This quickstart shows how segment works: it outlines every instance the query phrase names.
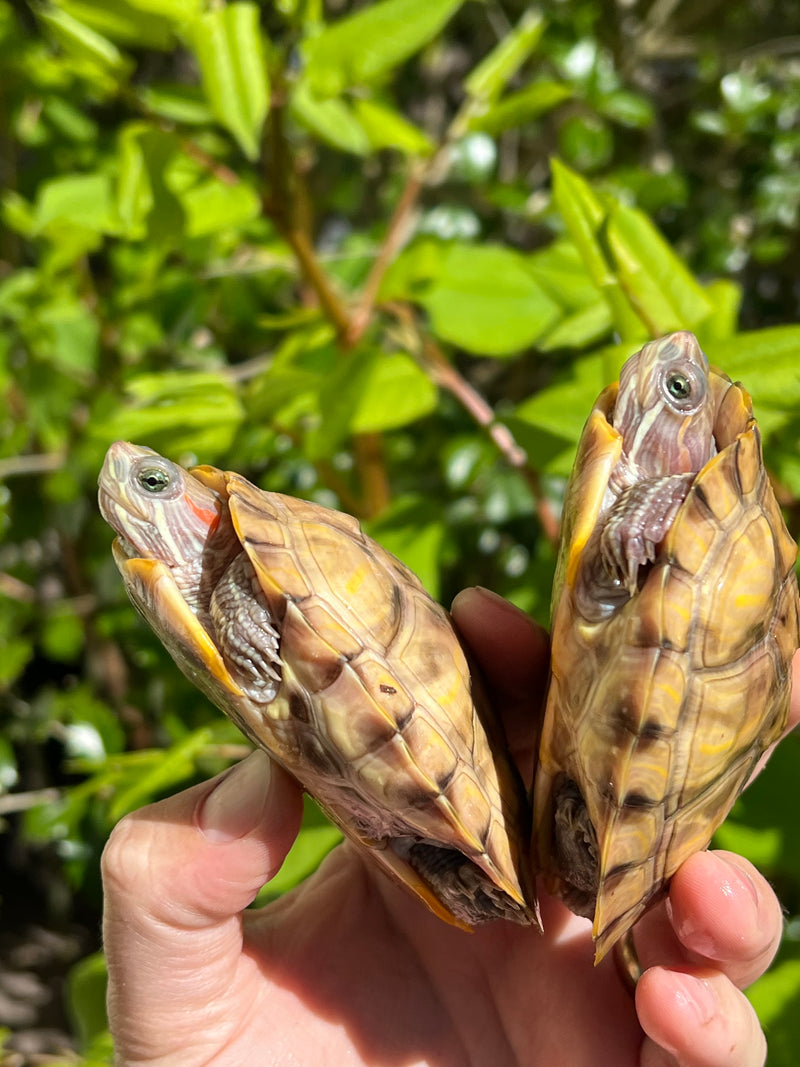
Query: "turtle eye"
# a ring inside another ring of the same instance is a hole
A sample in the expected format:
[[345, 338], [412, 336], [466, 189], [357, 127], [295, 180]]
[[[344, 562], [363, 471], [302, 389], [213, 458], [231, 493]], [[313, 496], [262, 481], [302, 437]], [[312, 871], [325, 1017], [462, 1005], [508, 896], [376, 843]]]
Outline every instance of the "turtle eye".
[[165, 471], [156, 467], [146, 467], [139, 471], [138, 476], [138, 480], [143, 489], [150, 493], [160, 493], [167, 489], [171, 483], [170, 475]]
[[660, 383], [661, 395], [668, 405], [674, 412], [682, 417], [690, 416], [699, 410], [703, 405], [707, 391], [705, 381], [695, 368], [684, 364], [667, 367], [661, 378]]
[[675, 371], [668, 375], [666, 379], [666, 387], [668, 392], [673, 399], [680, 402], [690, 399], [692, 395], [692, 384], [687, 375], [679, 371]]

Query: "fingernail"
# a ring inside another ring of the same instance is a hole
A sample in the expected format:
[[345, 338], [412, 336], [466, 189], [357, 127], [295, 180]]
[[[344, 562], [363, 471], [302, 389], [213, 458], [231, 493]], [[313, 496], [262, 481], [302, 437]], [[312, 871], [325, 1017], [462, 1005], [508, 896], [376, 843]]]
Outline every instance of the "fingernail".
[[[755, 885], [748, 874], [722, 854], [710, 852], [706, 854], [705, 864], [713, 862], [717, 868], [717, 891], [723, 899], [715, 902], [715, 915], [723, 918], [734, 911], [736, 916], [736, 928], [742, 936], [752, 927], [757, 925], [760, 901]], [[678, 922], [668, 902], [670, 917], [677, 935], [684, 946], [694, 952], [714, 960], [723, 958], [729, 950], [729, 932], [721, 927], [724, 937], [722, 941], [693, 913], [684, 914]]]
[[719, 861], [726, 872], [721, 883], [721, 890], [727, 896], [748, 896], [753, 903], [754, 915], [758, 911], [761, 901], [756, 885], [748, 873], [725, 855], [718, 853], [712, 853], [715, 859]]
[[514, 610], [519, 610], [506, 599], [492, 590], [481, 586], [475, 586], [466, 588], [460, 591], [455, 597], [452, 604], [467, 602], [474, 599], [483, 599], [497, 605]]
[[673, 977], [675, 984], [674, 996], [677, 1003], [693, 1013], [700, 1025], [705, 1026], [711, 1022], [719, 1010], [719, 1004], [712, 985], [708, 980], [681, 972], [673, 972]]
[[266, 753], [257, 750], [225, 774], [214, 788], [201, 802], [197, 815], [198, 827], [207, 839], [215, 843], [224, 843], [242, 838], [257, 827], [263, 819], [271, 781], [272, 763]]

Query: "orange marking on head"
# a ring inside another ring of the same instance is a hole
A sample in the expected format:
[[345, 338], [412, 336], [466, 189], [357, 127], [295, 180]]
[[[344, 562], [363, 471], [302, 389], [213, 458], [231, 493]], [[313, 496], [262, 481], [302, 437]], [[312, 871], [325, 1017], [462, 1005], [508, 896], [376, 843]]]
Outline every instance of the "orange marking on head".
[[202, 507], [197, 505], [188, 494], [184, 494], [184, 500], [187, 505], [201, 522], [208, 527], [209, 532], [214, 532], [218, 525], [220, 520], [220, 512], [218, 508], [210, 507]]

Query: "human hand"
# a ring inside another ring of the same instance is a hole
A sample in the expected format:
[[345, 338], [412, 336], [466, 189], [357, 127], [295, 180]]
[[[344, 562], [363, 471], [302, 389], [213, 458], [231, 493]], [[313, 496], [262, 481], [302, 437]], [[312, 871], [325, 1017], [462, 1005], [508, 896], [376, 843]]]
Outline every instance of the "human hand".
[[[345, 843], [333, 851], [315, 875], [285, 897], [258, 911], [244, 910], [281, 864], [298, 831], [302, 807], [298, 785], [259, 751], [223, 776], [128, 816], [115, 828], [104, 856], [105, 909], [104, 932], [109, 968], [109, 1014], [119, 1062], [126, 1065], [359, 1065], [455, 1067], [668, 1067], [757, 1067], [764, 1061], [764, 1037], [742, 990], [763, 972], [777, 948], [782, 923], [778, 901], [763, 878], [745, 860], [725, 852], [692, 856], [674, 877], [668, 901], [649, 912], [637, 927], [637, 946], [645, 972], [632, 999], [611, 959], [594, 968], [589, 925], [551, 898], [541, 899], [545, 934], [499, 921], [468, 934], [440, 922]], [[479, 660], [504, 715], [511, 748], [526, 775], [532, 767], [530, 694], [543, 688], [547, 658], [546, 636], [515, 609], [485, 591], [468, 590], [455, 600], [453, 616]]]

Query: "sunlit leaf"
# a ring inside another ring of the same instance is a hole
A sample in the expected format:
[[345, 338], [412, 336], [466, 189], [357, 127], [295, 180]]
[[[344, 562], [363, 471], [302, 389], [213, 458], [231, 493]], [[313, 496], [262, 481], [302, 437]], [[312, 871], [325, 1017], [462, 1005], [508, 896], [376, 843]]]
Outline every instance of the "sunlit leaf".
[[418, 298], [430, 315], [434, 331], [439, 337], [477, 354], [509, 356], [534, 343], [560, 317], [560, 309], [528, 272], [519, 254], [502, 246], [482, 246], [453, 243], [444, 249], [440, 270], [432, 283]]
[[471, 72], [464, 82], [465, 91], [474, 98], [489, 101], [496, 99], [519, 69], [536, 48], [546, 27], [546, 23], [541, 13], [534, 9], [529, 9], [523, 15], [516, 27], [509, 31], [495, 47]]
[[254, 160], [258, 155], [261, 129], [268, 110], [269, 88], [265, 54], [262, 44], [258, 5], [244, 0], [211, 11], [192, 22], [188, 37], [200, 65], [205, 94], [215, 116], [232, 134], [247, 157]]
[[349, 103], [341, 98], [318, 98], [312, 91], [307, 81], [302, 81], [295, 87], [290, 100], [290, 108], [293, 118], [302, 126], [333, 147], [358, 155], [368, 155], [372, 146], [370, 140], [362, 124]]
[[126, 77], [132, 67], [132, 61], [127, 57], [107, 38], [81, 21], [72, 14], [53, 5], [40, 4], [35, 7], [37, 18], [42, 22], [57, 41], [67, 50], [102, 67], [120, 77]]
[[648, 327], [654, 338], [677, 329], [695, 329], [711, 314], [712, 306], [702, 287], [646, 215], [637, 209], [616, 205], [610, 212], [606, 229], [606, 237], [619, 281], [631, 304]]
[[565, 223], [570, 237], [581, 257], [588, 274], [609, 305], [614, 325], [622, 338], [647, 340], [647, 329], [626, 298], [603, 246], [602, 236], [607, 217], [607, 206], [593, 190], [587, 181], [555, 158], [552, 163], [554, 201]]
[[330, 823], [312, 799], [307, 794], [304, 798], [304, 811], [302, 824], [299, 834], [279, 871], [263, 889], [255, 902], [256, 906], [260, 906], [282, 895], [296, 886], [315, 871], [324, 858], [342, 839], [342, 832]]
[[434, 146], [430, 140], [421, 130], [406, 119], [395, 109], [375, 101], [356, 97], [353, 101], [353, 109], [361, 128], [373, 149], [390, 148], [412, 156], [425, 156], [431, 154]]
[[227, 448], [245, 415], [237, 391], [220, 375], [200, 372], [166, 373], [160, 374], [143, 374], [129, 380], [126, 387], [128, 401], [105, 418], [94, 420], [91, 428], [94, 439], [107, 445], [118, 439], [131, 440], [175, 457], [187, 453], [212, 459]]
[[305, 41], [304, 48], [307, 75], [314, 94], [321, 96], [336, 96], [348, 87], [372, 83], [397, 66], [435, 37], [464, 0], [379, 0], [328, 26], [317, 36]]
[[439, 599], [441, 592], [441, 551], [445, 533], [444, 524], [440, 516], [432, 515], [428, 502], [418, 497], [405, 496], [393, 502], [392, 506], [378, 519], [367, 524], [368, 533], [411, 568], [434, 599]]
[[494, 103], [484, 111], [475, 111], [469, 121], [469, 128], [495, 134], [509, 128], [520, 126], [535, 119], [554, 108], [572, 96], [572, 90], [564, 84], [550, 81], [538, 81], [519, 91], [511, 94]]

